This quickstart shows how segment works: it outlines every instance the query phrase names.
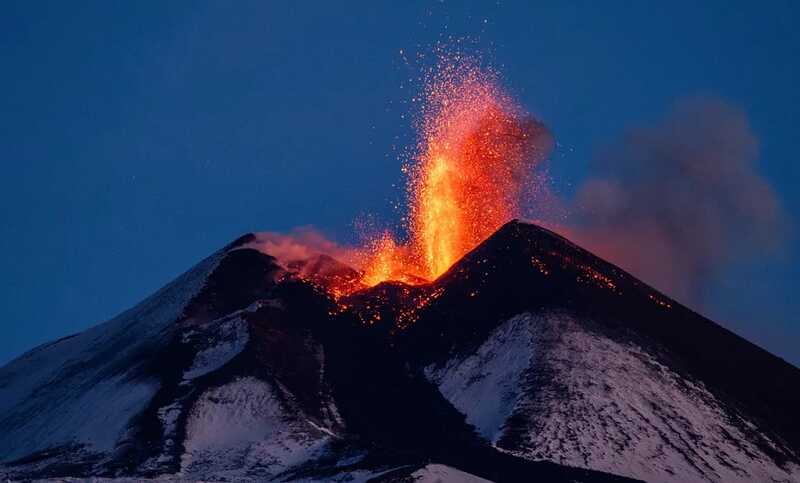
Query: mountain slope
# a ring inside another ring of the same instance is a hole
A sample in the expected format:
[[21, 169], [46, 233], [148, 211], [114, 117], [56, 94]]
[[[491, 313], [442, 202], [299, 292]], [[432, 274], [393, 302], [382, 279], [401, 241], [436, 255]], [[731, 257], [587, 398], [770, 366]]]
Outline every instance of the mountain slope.
[[420, 354], [419, 363], [448, 399], [498, 448], [532, 459], [545, 459], [655, 481], [797, 481], [800, 477], [797, 409], [800, 405], [800, 370], [680, 305], [618, 269], [552, 233], [532, 225], [512, 221], [480, 246], [433, 284], [444, 292], [418, 314], [418, 322], [403, 335], [410, 352]]
[[[610, 475], [543, 462], [532, 462], [496, 451], [484, 442], [426, 378], [411, 370], [400, 352], [393, 350], [387, 335], [362, 324], [357, 313], [343, 309], [325, 292], [302, 277], [310, 264], [284, 268], [273, 257], [248, 247], [252, 237], [247, 235], [220, 251], [134, 309], [97, 328], [39, 348], [0, 369], [0, 380], [7, 411], [0, 422], [1, 471], [5, 478], [88, 477], [156, 477], [161, 479], [220, 480], [312, 480], [386, 478], [410, 478], [418, 469], [424, 477], [426, 462], [439, 461], [480, 477], [510, 481], [623, 481]], [[317, 260], [313, 265], [331, 267], [330, 260]]]
[[800, 371], [697, 314], [555, 234], [533, 225], [511, 221], [432, 283], [413, 286], [387, 282], [337, 299], [324, 288], [330, 280], [358, 283], [358, 272], [322, 254], [285, 263], [257, 250], [253, 235], [240, 238], [135, 308], [96, 328], [36, 349], [0, 369], [0, 475], [9, 478], [80, 477], [145, 477], [198, 480], [407, 481], [474, 478], [495, 481], [625, 481], [627, 476], [648, 481], [798, 481]]
[[159, 351], [163, 346], [162, 331], [170, 331], [170, 324], [175, 321], [220, 261], [221, 253], [216, 253], [136, 307], [105, 323], [81, 333], [36, 348], [0, 369], [0, 427], [4, 436], [0, 441], [0, 453], [7, 459], [14, 459], [56, 446], [71, 444], [85, 445], [89, 451], [111, 449], [124, 430], [126, 422], [141, 411], [159, 387], [157, 381], [137, 375], [148, 370], [140, 365], [147, 354]]

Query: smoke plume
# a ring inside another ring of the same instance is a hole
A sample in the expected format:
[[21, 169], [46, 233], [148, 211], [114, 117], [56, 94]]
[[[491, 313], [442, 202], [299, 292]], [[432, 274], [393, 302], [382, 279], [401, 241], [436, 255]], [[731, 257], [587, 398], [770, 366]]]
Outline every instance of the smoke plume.
[[342, 245], [330, 239], [317, 229], [309, 226], [293, 228], [289, 233], [263, 232], [255, 233], [255, 240], [245, 247], [252, 248], [274, 257], [284, 266], [288, 266], [294, 262], [303, 261], [322, 254], [330, 256], [342, 262], [352, 263], [358, 253], [358, 249]]
[[755, 259], [774, 253], [781, 248], [787, 235], [787, 219], [778, 197], [757, 170], [758, 142], [743, 112], [719, 100], [696, 100], [681, 104], [661, 122], [653, 126], [630, 131], [619, 146], [609, 150], [595, 160], [595, 172], [604, 174], [590, 179], [579, 188], [573, 210], [577, 227], [569, 234], [583, 245], [685, 303], [697, 306], [703, 302], [703, 290], [710, 278], [724, 266], [736, 260]]

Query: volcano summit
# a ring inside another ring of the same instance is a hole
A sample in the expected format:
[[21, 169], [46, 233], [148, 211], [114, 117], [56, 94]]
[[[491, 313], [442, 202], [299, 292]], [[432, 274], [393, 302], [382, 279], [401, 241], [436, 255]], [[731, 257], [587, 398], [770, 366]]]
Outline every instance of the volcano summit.
[[336, 297], [325, 289], [326, 280], [358, 279], [359, 271], [320, 253], [288, 263], [253, 248], [256, 236], [247, 234], [214, 254], [134, 308], [92, 329], [36, 348], [0, 369], [0, 473], [4, 479], [122, 477], [166, 480], [389, 481], [627, 481], [631, 479], [658, 482], [717, 481], [800, 481], [800, 370], [686, 308], [619, 269], [553, 233], [535, 225], [514, 221], [507, 223], [431, 283], [385, 282]]

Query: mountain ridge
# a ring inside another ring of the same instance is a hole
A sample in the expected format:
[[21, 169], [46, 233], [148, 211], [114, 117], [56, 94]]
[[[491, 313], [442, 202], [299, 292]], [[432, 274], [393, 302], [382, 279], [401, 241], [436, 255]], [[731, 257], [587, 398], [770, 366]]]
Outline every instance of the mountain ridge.
[[[790, 383], [800, 380], [800, 370], [695, 313], [552, 231], [516, 220], [509, 222], [431, 283], [417, 286], [388, 282], [336, 299], [326, 292], [314, 270], [331, 268], [330, 260], [316, 258], [291, 266], [250, 247], [255, 235], [245, 234], [137, 306], [98, 328], [41, 346], [0, 369], [0, 395], [40, 384], [8, 403], [6, 416], [0, 418], [0, 473], [25, 478], [52, 476], [112, 476], [183, 477], [191, 479], [283, 479], [388, 478], [383, 472], [410, 474], [432, 461], [491, 480], [623, 481], [609, 473], [653, 481], [701, 481], [756, 477], [795, 482], [798, 477], [798, 428], [791, 409], [800, 397]], [[103, 409], [125, 424], [106, 428], [102, 443], [81, 432], [78, 402], [90, 396], [133, 394], [141, 387], [141, 398], [124, 410]], [[42, 370], [53, 388], [24, 376]], [[647, 390], [635, 385], [630, 373], [638, 374]], [[742, 371], [740, 355], [754, 366]], [[740, 369], [735, 379], [725, 373], [732, 367]], [[51, 394], [67, 396], [62, 402], [49, 400]], [[779, 373], [774, 379], [760, 376], [763, 371]], [[58, 405], [66, 417], [52, 419]], [[56, 436], [39, 442], [43, 430]], [[16, 450], [24, 439], [29, 450]]]

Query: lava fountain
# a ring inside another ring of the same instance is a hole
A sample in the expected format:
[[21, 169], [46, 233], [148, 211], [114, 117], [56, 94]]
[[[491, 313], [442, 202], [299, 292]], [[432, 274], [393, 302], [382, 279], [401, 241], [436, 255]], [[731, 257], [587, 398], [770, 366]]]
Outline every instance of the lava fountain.
[[418, 141], [412, 160], [405, 167], [410, 212], [406, 218], [407, 240], [401, 243], [385, 232], [368, 243], [362, 266], [364, 284], [372, 286], [388, 279], [410, 283], [438, 278], [455, 262], [510, 219], [523, 216], [522, 200], [527, 191], [534, 187], [533, 178], [536, 164], [546, 156], [551, 144], [549, 133], [544, 126], [527, 115], [502, 87], [497, 74], [491, 69], [483, 68], [476, 59], [460, 55], [442, 55], [436, 66], [426, 73], [420, 103], [420, 115], [417, 121]]

